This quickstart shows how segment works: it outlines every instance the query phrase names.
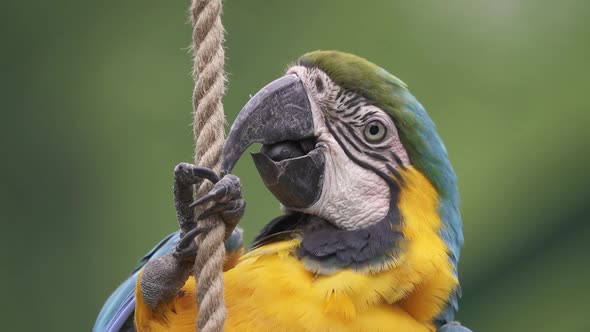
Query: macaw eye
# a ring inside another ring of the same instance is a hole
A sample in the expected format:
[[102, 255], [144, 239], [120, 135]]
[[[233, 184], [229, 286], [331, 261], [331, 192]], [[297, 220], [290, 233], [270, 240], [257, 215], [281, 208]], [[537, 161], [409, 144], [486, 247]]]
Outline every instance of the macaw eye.
[[379, 121], [372, 121], [366, 125], [364, 131], [364, 135], [367, 140], [373, 143], [379, 142], [380, 141], [384, 138], [386, 133], [386, 129], [384, 125]]

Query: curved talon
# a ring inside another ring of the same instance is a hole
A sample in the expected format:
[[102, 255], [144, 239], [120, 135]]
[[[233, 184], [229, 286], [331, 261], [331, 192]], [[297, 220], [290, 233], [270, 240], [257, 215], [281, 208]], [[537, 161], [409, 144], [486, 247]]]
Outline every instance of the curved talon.
[[180, 249], [175, 250], [172, 254], [173, 257], [180, 261], [185, 261], [192, 262], [194, 258], [196, 255], [197, 247], [195, 243], [196, 242], [190, 242], [190, 243], [186, 248]]
[[193, 208], [204, 203], [206, 203], [213, 199], [219, 198], [226, 194], [227, 188], [225, 187], [219, 187], [221, 188], [214, 189], [210, 192], [196, 200], [188, 206], [191, 208]]
[[231, 221], [230, 224], [236, 226], [239, 221], [243, 215], [245, 211], [246, 205], [246, 201], [243, 199], [240, 199], [230, 202], [230, 208], [226, 210], [221, 212], [223, 218], [227, 221]]
[[214, 171], [208, 168], [194, 165], [187, 163], [181, 163], [176, 166], [175, 171], [180, 173], [189, 171], [192, 173], [191, 175], [206, 179], [210, 181], [215, 184], [215, 183], [219, 182], [220, 178]]
[[184, 235], [183, 237], [178, 243], [176, 247], [177, 251], [181, 251], [189, 247], [189, 246], [194, 239], [197, 235], [207, 231], [209, 230], [209, 227], [195, 227]]
[[205, 167], [195, 166], [191, 168], [194, 174], [198, 176], [202, 177], [210, 181], [214, 184], [218, 182], [219, 182], [220, 178], [214, 171]]
[[232, 207], [232, 209], [235, 205], [235, 203], [233, 202], [224, 203], [226, 202], [220, 202], [203, 211], [201, 214], [197, 219], [199, 220], [203, 220], [216, 213], [221, 212], [225, 210], [231, 210], [227, 207]]

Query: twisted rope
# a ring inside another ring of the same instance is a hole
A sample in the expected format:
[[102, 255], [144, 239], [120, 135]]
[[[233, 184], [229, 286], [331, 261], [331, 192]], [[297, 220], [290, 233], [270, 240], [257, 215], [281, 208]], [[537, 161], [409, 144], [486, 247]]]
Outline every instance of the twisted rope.
[[[192, 41], [192, 48], [194, 59], [193, 75], [195, 82], [195, 87], [193, 93], [193, 125], [195, 140], [195, 164], [210, 168], [219, 173], [220, 169], [222, 149], [224, 142], [224, 130], [225, 120], [222, 101], [225, 87], [224, 56], [224, 31], [220, 17], [222, 9], [221, 0], [192, 0], [190, 11], [193, 28]], [[198, 249], [194, 267], [195, 275], [197, 282], [197, 304], [199, 309], [197, 319], [197, 331], [208, 332], [218, 332], [223, 331], [226, 315], [224, 296], [223, 274], [225, 227], [222, 221], [217, 217], [211, 217], [200, 221], [200, 226], [209, 227], [209, 231], [197, 237]], [[197, 198], [208, 192], [213, 185], [209, 182], [205, 182], [198, 187]]]

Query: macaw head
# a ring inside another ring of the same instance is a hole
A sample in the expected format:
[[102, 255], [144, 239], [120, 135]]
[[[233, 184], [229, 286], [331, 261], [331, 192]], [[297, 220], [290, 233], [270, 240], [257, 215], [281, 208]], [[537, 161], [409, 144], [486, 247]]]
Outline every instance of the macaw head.
[[[265, 184], [287, 210], [301, 212], [319, 217], [330, 224], [330, 231], [314, 232], [307, 237], [309, 252], [324, 266], [329, 265], [355, 267], [367, 262], [383, 262], [383, 257], [393, 257], [406, 240], [414, 240], [429, 231], [435, 232], [444, 243], [451, 263], [456, 268], [460, 247], [463, 241], [455, 174], [448, 159], [447, 153], [431, 119], [403, 82], [378, 66], [360, 57], [335, 51], [316, 51], [303, 55], [283, 76], [264, 87], [245, 105], [231, 128], [224, 150], [223, 172], [228, 173], [249, 145], [255, 142], [262, 143], [261, 151], [253, 155], [254, 162]], [[369, 237], [369, 244], [355, 251], [364, 253], [350, 255], [324, 249], [321, 244], [335, 234], [342, 234], [342, 238]], [[434, 222], [426, 216], [434, 212], [438, 221]]]

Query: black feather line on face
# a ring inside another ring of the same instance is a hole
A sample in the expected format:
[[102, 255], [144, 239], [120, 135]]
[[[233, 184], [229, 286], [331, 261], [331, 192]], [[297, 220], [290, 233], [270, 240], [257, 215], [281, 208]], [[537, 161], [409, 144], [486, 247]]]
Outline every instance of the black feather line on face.
[[352, 116], [356, 114], [360, 111], [361, 107], [362, 106], [358, 106], [351, 112], [343, 115], [343, 118], [347, 118]]
[[401, 159], [394, 151], [391, 151], [392, 156], [398, 166], [399, 166], [403, 169], [405, 169], [406, 168]]
[[351, 95], [351, 93], [350, 91], [342, 90], [343, 92], [339, 99], [336, 100], [337, 103], [341, 103], [347, 98]]
[[363, 153], [359, 147], [346, 135], [340, 127], [337, 127], [337, 130], [342, 137], [344, 137], [344, 138], [354, 149], [360, 153]]
[[366, 143], [363, 139], [359, 137], [356, 131], [351, 125], [346, 122], [342, 121], [343, 126], [344, 126], [353, 138], [362, 146], [366, 149], [369, 150], [378, 150], [383, 151], [387, 149], [389, 149], [385, 146], [371, 146]]
[[396, 197], [399, 193], [400, 189], [396, 181], [395, 181], [389, 176], [367, 163], [363, 161], [358, 159], [353, 155], [350, 152], [343, 143], [343, 142], [334, 130], [331, 124], [326, 120], [326, 125], [329, 131], [333, 136], [348, 157], [349, 158], [358, 165], [366, 169], [371, 170], [387, 182], [390, 187], [391, 192], [396, 194]]
[[372, 158], [383, 162], [387, 162], [389, 161], [387, 158], [380, 154], [374, 152], [361, 150], [355, 142], [353, 142], [351, 138], [343, 132], [342, 128], [338, 127], [336, 127], [336, 128], [338, 132], [346, 141], [351, 146], [358, 152], [366, 155]]
[[384, 162], [388, 162], [389, 160], [385, 157], [382, 155], [378, 153], [367, 151], [365, 151], [365, 154], [370, 157], [377, 160]]
[[355, 101], [349, 105], [347, 106], [350, 108], [351, 108], [355, 107], [360, 106], [358, 105], [362, 103], [362, 99], [359, 98], [359, 99]]
[[401, 230], [402, 218], [398, 206], [400, 189], [399, 183], [389, 176], [368, 164], [354, 157], [347, 148], [330, 123], [326, 120], [326, 126], [348, 157], [358, 165], [373, 172], [385, 180], [390, 189], [390, 202], [387, 214], [382, 220], [363, 228], [352, 230], [345, 230], [337, 228], [328, 222], [311, 217], [303, 234], [303, 238], [297, 253], [298, 257], [309, 263], [314, 273], [330, 273], [343, 268], [351, 268], [361, 270], [374, 268], [378, 270], [383, 267], [383, 264], [394, 259], [401, 250], [400, 243], [405, 239]]
[[404, 179], [401, 175], [398, 170], [395, 169], [392, 165], [388, 164], [386, 164], [387, 169], [391, 172], [391, 173], [397, 180], [401, 185], [403, 185], [405, 184], [405, 180]]
[[372, 111], [365, 113], [365, 115], [359, 120], [362, 122], [366, 121], [368, 117], [372, 116], [378, 113], [376, 112], [378, 111]]
[[346, 108], [350, 108], [355, 106], [359, 103], [361, 102], [363, 97], [357, 94], [354, 94], [353, 97], [348, 100], [344, 103], [344, 105]]

